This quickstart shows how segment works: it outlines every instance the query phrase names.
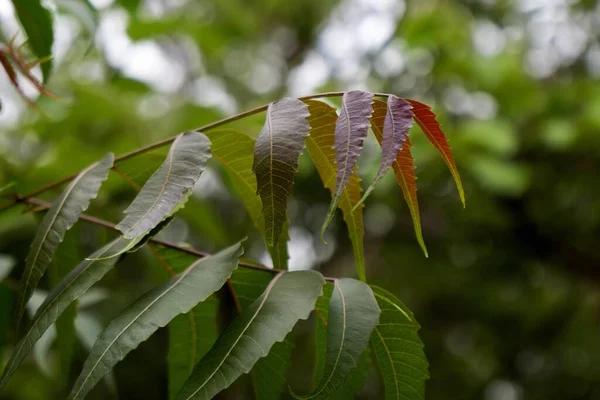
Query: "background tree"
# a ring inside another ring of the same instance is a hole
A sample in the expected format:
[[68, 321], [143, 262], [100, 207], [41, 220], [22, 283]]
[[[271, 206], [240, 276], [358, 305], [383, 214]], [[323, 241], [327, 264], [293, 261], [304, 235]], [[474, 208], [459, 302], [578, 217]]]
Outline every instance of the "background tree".
[[[53, 61], [48, 86], [62, 101], [41, 100], [36, 104], [43, 114], [31, 111], [1, 73], [0, 187], [24, 193], [87, 166], [111, 150], [117, 154], [279, 98], [329, 90], [359, 88], [418, 99], [434, 106], [450, 139], [463, 179], [470, 208], [463, 212], [442, 160], [423, 138], [413, 135], [413, 153], [418, 164], [419, 203], [424, 237], [430, 257], [425, 260], [414, 237], [409, 211], [391, 174], [386, 176], [367, 200], [365, 256], [369, 281], [384, 287], [410, 306], [423, 328], [420, 332], [431, 365], [426, 397], [462, 399], [576, 399], [597, 397], [600, 378], [598, 252], [596, 248], [600, 229], [598, 129], [600, 125], [599, 7], [594, 1], [441, 1], [373, 2], [350, 0], [340, 2], [232, 1], [181, 2], [175, 1], [91, 1], [92, 8], [66, 5], [82, 2], [47, 2], [55, 9]], [[290, 215], [290, 266], [301, 268], [320, 266], [325, 275], [353, 276], [352, 250], [339, 214], [322, 245], [319, 236], [330, 198], [311, 163], [301, 158]], [[166, 235], [173, 241], [188, 241], [208, 251], [224, 248], [253, 227], [238, 199], [228, 193], [231, 185], [213, 164], [203, 175], [197, 192]], [[148, 253], [139, 253], [103, 279], [98, 296], [79, 303], [81, 321], [72, 365], [76, 375], [87, 354], [85, 347], [96, 330], [142, 293], [166, 278], [166, 273]], [[166, 332], [160, 331], [116, 366], [114, 380], [120, 398], [163, 398], [167, 390], [165, 364]], [[28, 363], [15, 375], [10, 398], [55, 398], [49, 391], [61, 370], [49, 355], [59, 354], [60, 342], [39, 350], [38, 363]], [[36, 225], [34, 215], [22, 216], [15, 210], [0, 214], [0, 251], [4, 268], [25, 259]], [[116, 222], [131, 198], [132, 188], [118, 180], [109, 180], [90, 212]], [[11, 287], [24, 267], [18, 264], [0, 290], [3, 359], [9, 356], [13, 333]], [[311, 382], [309, 353], [299, 347], [294, 353], [296, 367], [290, 374], [292, 387], [299, 388]], [[11, 1], [0, 1], [1, 28], [5, 44], [20, 30]], [[367, 141], [360, 171], [368, 183], [377, 173], [377, 143]], [[87, 250], [95, 250], [105, 231], [87, 226], [80, 235]], [[380, 398], [384, 390], [376, 373], [371, 373], [360, 397]], [[243, 131], [259, 133], [263, 119], [240, 121]], [[265, 250], [257, 240], [246, 256], [267, 261]], [[222, 396], [235, 396], [247, 390], [242, 380]], [[38, 94], [22, 79], [22, 89], [31, 99]], [[141, 183], [153, 172], [134, 168]]]

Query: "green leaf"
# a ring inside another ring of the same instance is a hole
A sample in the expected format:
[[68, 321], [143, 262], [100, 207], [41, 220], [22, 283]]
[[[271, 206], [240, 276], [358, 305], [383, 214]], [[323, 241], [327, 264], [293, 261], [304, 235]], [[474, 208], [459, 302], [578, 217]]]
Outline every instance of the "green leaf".
[[104, 375], [108, 373], [116, 363], [123, 359], [125, 355], [151, 336], [157, 329], [166, 325], [177, 315], [188, 312], [199, 303], [205, 300], [223, 285], [237, 266], [239, 257], [244, 253], [240, 242], [210, 257], [204, 258], [192, 264], [183, 272], [144, 294], [110, 323], [97, 339], [69, 396], [70, 400], [83, 399], [86, 395]]
[[354, 399], [363, 386], [369, 371], [369, 348], [361, 355], [356, 367], [351, 370], [348, 377], [339, 389], [338, 389], [327, 398], [330, 400], [339, 400]]
[[301, 396], [292, 393], [295, 398], [302, 399], [322, 399], [327, 398], [343, 386], [352, 370], [357, 367], [360, 358], [367, 349], [372, 331], [378, 322], [380, 310], [371, 290], [367, 284], [350, 278], [345, 278], [334, 281], [334, 288], [329, 307], [327, 352], [323, 378], [315, 391], [309, 395]]
[[265, 239], [268, 245], [275, 246], [282, 231], [282, 227], [287, 219], [287, 200], [290, 195], [294, 180], [294, 176], [298, 168], [298, 159], [304, 147], [304, 138], [309, 135], [309, 125], [307, 121], [309, 115], [306, 104], [297, 99], [284, 99], [269, 105], [264, 126], [255, 142], [253, 170], [256, 175], [258, 188], [257, 193], [262, 198], [262, 211], [265, 221]]
[[[252, 369], [250, 373], [254, 390], [255, 398], [263, 400], [276, 400], [280, 398], [287, 381], [287, 372], [289, 368], [291, 353], [293, 345], [289, 337], [285, 337], [284, 341], [274, 344], [267, 356], [258, 360]], [[239, 313], [251, 306], [254, 301], [261, 296], [273, 277], [273, 273], [271, 272], [252, 269], [238, 269], [233, 274], [231, 280], [231, 291]]]
[[53, 204], [46, 214], [38, 228], [27, 257], [25, 270], [21, 279], [21, 289], [19, 294], [17, 324], [19, 329], [25, 307], [33, 291], [37, 286], [47, 267], [54, 255], [55, 250], [62, 240], [65, 234], [75, 223], [79, 218], [82, 212], [88, 208], [90, 201], [96, 197], [102, 183], [107, 179], [109, 171], [113, 164], [114, 158], [113, 153], [108, 153], [103, 159], [84, 170], [74, 179], [70, 183], [61, 195]]
[[373, 94], [357, 90], [344, 93], [342, 100], [342, 107], [339, 118], [337, 119], [335, 129], [335, 161], [337, 168], [335, 188], [332, 195], [332, 199], [328, 214], [323, 225], [321, 235], [323, 237], [325, 230], [332, 219], [341, 197], [350, 178], [353, 174], [365, 139], [369, 128], [369, 119], [372, 113], [372, 106]]
[[[402, 148], [398, 154], [392, 166], [396, 180], [402, 191], [410, 212], [414, 227], [416, 238], [427, 258], [428, 254], [423, 237], [421, 225], [419, 207], [417, 195], [417, 187], [414, 161], [411, 152], [412, 145], [409, 137], [407, 137]], [[387, 104], [376, 99], [373, 104], [373, 114], [371, 120], [371, 126], [374, 134], [381, 145], [383, 140], [384, 123], [387, 113]]]
[[[12, 0], [13, 5], [17, 16], [24, 30], [28, 37], [29, 46], [38, 59], [42, 59], [51, 56], [53, 37], [52, 15], [49, 10], [42, 6], [40, 0]], [[43, 80], [47, 81], [52, 67], [51, 60], [41, 64]]]
[[[103, 260], [84, 260], [61, 281], [49, 294], [34, 316], [30, 327], [16, 345], [12, 355], [6, 366], [0, 379], [0, 392], [38, 340], [43, 334], [57, 319], [72, 302], [84, 294], [95, 283], [114, 267], [119, 258], [111, 258]], [[129, 243], [122, 238], [118, 238], [94, 253], [91, 257], [100, 257], [112, 253], [118, 252]]]
[[409, 130], [413, 123], [413, 116], [410, 103], [396, 96], [389, 95], [386, 107], [387, 109], [383, 127], [381, 142], [380, 142], [382, 153], [380, 167], [373, 181], [365, 192], [359, 203], [362, 204], [373, 190], [378, 182], [383, 178], [389, 169], [396, 160], [405, 143], [408, 138]]
[[116, 226], [122, 233], [124, 238], [131, 239], [139, 238], [144, 235], [166, 218], [174, 214], [186, 198], [204, 170], [207, 161], [210, 157], [210, 142], [205, 135], [195, 132], [188, 132], [178, 136], [173, 143], [165, 161], [157, 171], [151, 176], [135, 199], [125, 211], [126, 217]]
[[[304, 102], [308, 105], [310, 114], [309, 121], [311, 128], [310, 136], [306, 138], [307, 149], [324, 184], [333, 194], [335, 190], [336, 175], [335, 152], [333, 148], [335, 141], [335, 125], [338, 117], [334, 108], [320, 101], [308, 100]], [[363, 238], [364, 233], [362, 205], [353, 209], [360, 199], [362, 190], [359, 178], [355, 171], [350, 177], [346, 186], [340, 197], [338, 206], [342, 210], [352, 244], [356, 267], [359, 279], [366, 281]]]
[[381, 310], [380, 322], [375, 329], [371, 338], [372, 347], [385, 385], [386, 399], [393, 399], [424, 400], [425, 380], [429, 378], [427, 360], [423, 350], [423, 344], [417, 333], [420, 328], [412, 313], [403, 303], [390, 293], [376, 286], [371, 287]]
[[[253, 223], [265, 238], [265, 220], [261, 213], [262, 202], [257, 193], [256, 177], [252, 171], [253, 155], [255, 140], [246, 134], [233, 129], [220, 129], [207, 132], [206, 136], [211, 140], [211, 147], [213, 156], [223, 167], [227, 172]], [[287, 218], [276, 246], [266, 245], [273, 261], [273, 265], [278, 268], [287, 269], [288, 255], [287, 251], [288, 233], [288, 223]]]
[[228, 327], [211, 350], [195, 368], [192, 374], [177, 397], [177, 399], [209, 399], [230, 385], [243, 373], [248, 373], [259, 359], [266, 356], [274, 344], [283, 340], [292, 329], [298, 320], [308, 318], [317, 298], [321, 294], [324, 281], [322, 275], [314, 271], [297, 271], [299, 272], [280, 273], [270, 282], [263, 294]]
[[315, 366], [313, 383], [314, 382], [313, 390], [315, 389], [322, 378], [324, 373], [327, 350], [327, 338], [328, 334], [327, 328], [329, 313], [329, 306], [331, 297], [333, 293], [333, 284], [329, 283], [326, 283], [323, 288], [323, 295], [318, 298], [315, 307]]
[[[66, 388], [69, 383], [69, 379], [74, 351], [77, 341], [75, 324], [75, 320], [77, 315], [77, 301], [73, 301], [58, 318], [55, 323], [56, 329], [56, 342], [58, 351], [60, 368], [59, 379], [61, 388]], [[81, 260], [80, 250], [81, 246], [81, 230], [76, 226], [65, 235], [65, 239], [58, 248], [54, 258], [49, 267], [49, 279], [51, 287], [56, 287]]]
[[[218, 331], [216, 322], [219, 304], [217, 297], [213, 294], [204, 301], [198, 304], [187, 313], [176, 316], [168, 325], [169, 333], [169, 347], [167, 360], [169, 389], [169, 398], [173, 399], [183, 385], [197, 363], [210, 349], [218, 337]], [[191, 264], [197, 260], [196, 256], [163, 246], [152, 244], [150, 247], [154, 255], [159, 261], [171, 274], [180, 273]]]

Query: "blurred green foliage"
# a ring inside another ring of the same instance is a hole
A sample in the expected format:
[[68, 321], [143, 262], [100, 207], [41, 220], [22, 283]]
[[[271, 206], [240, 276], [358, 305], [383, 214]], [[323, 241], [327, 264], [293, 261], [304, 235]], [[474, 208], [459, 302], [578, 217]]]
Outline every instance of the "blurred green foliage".
[[[343, 1], [225, 0], [187, 1], [147, 0], [95, 0], [96, 31], [90, 31], [87, 14], [61, 8], [54, 19], [55, 39], [53, 72], [47, 84], [62, 100], [39, 99], [41, 113], [27, 108], [0, 73], [0, 187], [15, 182], [2, 196], [13, 191], [23, 194], [87, 166], [108, 151], [121, 154], [157, 140], [279, 98], [321, 91], [361, 88], [413, 98], [433, 106], [450, 140], [467, 193], [467, 209], [463, 210], [443, 161], [415, 127], [413, 135], [423, 229], [430, 256], [425, 260], [415, 239], [408, 210], [390, 172], [369, 198], [365, 212], [365, 248], [368, 279], [394, 294], [411, 308], [422, 327], [420, 332], [430, 364], [427, 399], [600, 399], [600, 103], [600, 6], [594, 1], [495, 0]], [[177, 222], [163, 236], [209, 252], [250, 234], [247, 257], [264, 260], [267, 253], [226, 175], [213, 162]], [[313, 165], [303, 156], [289, 212], [291, 221], [290, 268], [318, 267], [328, 276], [354, 276], [352, 251], [340, 213], [329, 231], [328, 246], [317, 238], [330, 198]], [[162, 399], [167, 395], [166, 369], [167, 333], [161, 330], [118, 365], [114, 373], [115, 386], [99, 385], [89, 398]], [[11, 275], [0, 284], [0, 360], [5, 361], [14, 342], [13, 296], [35, 228], [35, 218], [14, 209], [0, 213], [0, 268], [16, 259]], [[131, 255], [100, 283], [111, 295], [85, 308], [94, 323], [104, 324], [140, 294], [167, 276], [147, 250]], [[86, 357], [86, 344], [79, 340], [70, 370], [61, 365], [53, 346], [46, 355], [52, 367], [49, 376], [32, 359], [17, 372], [3, 398], [29, 400], [63, 398], [60, 371], [69, 370], [71, 384]], [[113, 173], [88, 212], [116, 222], [135, 192]], [[303, 323], [296, 329], [299, 339], [289, 377], [294, 389], [310, 385], [312, 361], [308, 333], [313, 323]], [[80, 221], [82, 252], [87, 254], [113, 234]], [[0, 0], [0, 33], [7, 42], [18, 29], [10, 1]], [[366, 399], [382, 398], [383, 388], [376, 371], [372, 371], [359, 397]], [[374, 139], [367, 143], [360, 173], [371, 178], [377, 171], [369, 161], [379, 157]], [[247, 379], [242, 379], [219, 398], [247, 398]], [[263, 121], [257, 116], [233, 126], [256, 137]], [[157, 160], [147, 154], [148, 168], [137, 171], [142, 182]]]

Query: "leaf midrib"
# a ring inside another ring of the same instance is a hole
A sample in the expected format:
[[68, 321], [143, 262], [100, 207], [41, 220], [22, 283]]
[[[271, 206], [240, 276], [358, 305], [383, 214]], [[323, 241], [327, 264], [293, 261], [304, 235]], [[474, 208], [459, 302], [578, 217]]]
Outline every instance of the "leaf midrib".
[[272, 289], [277, 280], [285, 274], [281, 272], [274, 277], [266, 288], [264, 292], [264, 297], [262, 301], [256, 311], [252, 317], [233, 344], [227, 352], [217, 367], [215, 368], [213, 373], [199, 386], [197, 390], [192, 393], [186, 400], [189, 400], [193, 398], [220, 369], [233, 350], [244, 335], [245, 333], [262, 309], [271, 292]]
[[97, 366], [104, 357], [104, 356], [108, 351], [114, 344], [134, 322], [138, 320], [144, 313], [158, 301], [164, 297], [167, 294], [175, 287], [180, 284], [183, 279], [201, 263], [205, 259], [201, 259], [196, 262], [190, 266], [187, 270], [182, 273], [179, 279], [175, 281], [172, 285], [165, 289], [165, 291], [141, 311], [136, 317], [132, 319], [128, 325], [123, 328], [111, 343], [107, 346], [105, 351], [98, 357], [98, 361], [94, 364], [90, 371], [80, 385], [80, 390], [70, 398], [76, 398], [79, 394], [90, 377], [95, 370]]

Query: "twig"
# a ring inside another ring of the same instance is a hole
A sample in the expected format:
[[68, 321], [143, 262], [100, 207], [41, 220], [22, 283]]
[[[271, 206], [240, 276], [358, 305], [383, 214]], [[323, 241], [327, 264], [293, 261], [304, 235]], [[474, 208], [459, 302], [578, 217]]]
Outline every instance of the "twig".
[[[155, 238], [151, 238], [149, 241], [175, 250], [196, 256], [201, 258], [211, 256], [211, 254], [197, 250], [191, 247], [183, 247], [171, 242]], [[114, 223], [86, 214], [81, 214], [80, 219], [111, 230], [118, 231]], [[239, 260], [239, 266], [273, 273], [286, 272], [285, 270], [275, 268], [271, 268], [258, 264]], [[34, 210], [36, 211], [42, 211], [51, 207], [52, 203], [36, 198], [24, 198], [22, 202], [26, 204], [30, 204], [39, 207]], [[336, 279], [334, 278], [325, 277], [326, 280], [333, 281]]]
[[[13, 201], [0, 208], [1, 211], [8, 209], [19, 203], [23, 202], [27, 199], [32, 198], [40, 194], [63, 184], [71, 180], [79, 174], [76, 173], [69, 176], [65, 177], [41, 187], [23, 196], [16, 194], [13, 195]], [[195, 129], [196, 132], [202, 132], [211, 130], [221, 126], [247, 117], [267, 110], [269, 104], [267, 104], [211, 123]], [[131, 158], [135, 156], [166, 145], [174, 141], [177, 136], [173, 136], [156, 142], [124, 154], [115, 158], [115, 163]], [[341, 97], [346, 92], [327, 92], [308, 96], [300, 97], [299, 100], [306, 100], [331, 97]], [[377, 97], [387, 97], [391, 94], [379, 93], [373, 93]]]

